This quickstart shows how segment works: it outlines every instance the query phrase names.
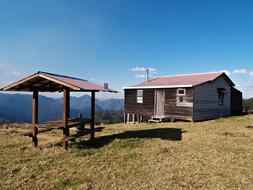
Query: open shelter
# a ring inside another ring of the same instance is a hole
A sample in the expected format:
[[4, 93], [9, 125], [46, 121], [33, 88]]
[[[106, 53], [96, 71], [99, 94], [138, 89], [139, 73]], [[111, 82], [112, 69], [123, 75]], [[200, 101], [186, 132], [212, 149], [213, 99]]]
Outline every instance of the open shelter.
[[[101, 86], [90, 82], [89, 81], [72, 77], [55, 74], [40, 71], [25, 78], [7, 86], [1, 89], [0, 91], [8, 91], [29, 92], [33, 92], [32, 107], [32, 120], [33, 132], [26, 133], [25, 135], [32, 137], [35, 148], [38, 144], [38, 140], [37, 136], [39, 132], [43, 132], [50, 131], [56, 129], [62, 129], [64, 137], [63, 140], [63, 145], [65, 149], [68, 149], [68, 141], [82, 136], [90, 132], [90, 139], [93, 140], [97, 129], [95, 129], [95, 93], [100, 91], [104, 92], [108, 92], [117, 93], [117, 91], [108, 88], [108, 85]], [[38, 98], [39, 92], [63, 92], [63, 119], [56, 121], [51, 121], [43, 123], [38, 123]], [[83, 119], [81, 114], [76, 118], [70, 118], [70, 92], [91, 92], [91, 119]], [[76, 127], [80, 130], [76, 135], [70, 136], [69, 128]], [[90, 129], [85, 129], [84, 126], [85, 123], [90, 123]]]

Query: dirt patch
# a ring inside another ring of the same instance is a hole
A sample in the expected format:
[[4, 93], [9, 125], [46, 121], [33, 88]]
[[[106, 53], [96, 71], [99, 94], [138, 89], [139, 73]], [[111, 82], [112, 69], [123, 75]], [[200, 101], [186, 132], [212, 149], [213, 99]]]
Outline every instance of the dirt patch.
[[232, 133], [227, 132], [223, 133], [223, 135], [228, 136], [236, 136]]
[[253, 126], [246, 126], [246, 128], [251, 129], [253, 129]]
[[39, 142], [41, 143], [39, 144], [44, 144], [56, 142], [60, 141], [62, 137], [58, 136], [53, 136], [46, 134], [39, 134], [38, 136], [38, 140], [39, 139], [43, 140]]

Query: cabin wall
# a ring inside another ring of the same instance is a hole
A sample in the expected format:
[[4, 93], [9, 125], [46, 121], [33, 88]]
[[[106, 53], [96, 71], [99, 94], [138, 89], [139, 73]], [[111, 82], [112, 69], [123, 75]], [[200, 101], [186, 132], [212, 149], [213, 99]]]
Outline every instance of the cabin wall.
[[137, 103], [137, 90], [135, 89], [128, 89], [126, 90], [125, 91], [125, 97], [124, 112], [126, 113], [137, 114], [150, 117], [154, 115], [154, 106], [155, 90], [153, 89], [144, 89], [143, 92], [143, 103]]
[[183, 96], [183, 100], [185, 101], [181, 102], [179, 101], [179, 97], [177, 94], [177, 88], [172, 88], [174, 89], [165, 89], [165, 104], [164, 108], [165, 116], [176, 116], [175, 118], [185, 119], [189, 119], [191, 120], [193, 116], [193, 88], [185, 88], [186, 92], [185, 96]]
[[231, 89], [231, 115], [241, 115], [243, 111], [243, 103], [242, 92], [241, 92], [233, 87]]
[[[205, 120], [228, 116], [231, 114], [231, 85], [226, 81], [224, 77], [220, 77], [215, 80], [215, 81], [197, 86], [194, 89], [194, 111], [193, 115], [194, 121]], [[224, 88], [225, 90], [224, 103], [223, 105], [219, 105], [218, 93], [218, 89], [216, 88]]]

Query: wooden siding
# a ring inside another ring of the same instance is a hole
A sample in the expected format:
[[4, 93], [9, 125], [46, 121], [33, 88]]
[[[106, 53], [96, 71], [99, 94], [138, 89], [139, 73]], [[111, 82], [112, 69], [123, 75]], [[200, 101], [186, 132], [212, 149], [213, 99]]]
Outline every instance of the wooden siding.
[[233, 87], [231, 89], [231, 115], [241, 115], [243, 110], [242, 99], [242, 92], [241, 92]]
[[[230, 113], [231, 101], [231, 86], [223, 76], [221, 76], [211, 83], [207, 83], [194, 87], [194, 116], [194, 121], [204, 120], [217, 118], [221, 117], [228, 116], [232, 113]], [[224, 88], [225, 90], [224, 104], [223, 105], [219, 105], [218, 98], [218, 88]]]
[[193, 107], [188, 105], [192, 105], [193, 101], [193, 89], [191, 88], [186, 88], [186, 93], [184, 97], [183, 95], [184, 101], [185, 102], [178, 103], [177, 88], [172, 88], [174, 89], [165, 89], [165, 116], [180, 116], [181, 120], [182, 119], [185, 117], [188, 119], [193, 117]]
[[[184, 103], [183, 101], [179, 107], [179, 103], [178, 105], [177, 87], [173, 89], [159, 89], [165, 91], [165, 95], [164, 114], [165, 117], [173, 117], [183, 119], [191, 120], [193, 116], [193, 106], [188, 106], [193, 104], [193, 89], [191, 88], [186, 88], [186, 94], [184, 97]], [[147, 89], [143, 90], [143, 104], [137, 103], [137, 90], [125, 90], [125, 113], [138, 114], [151, 117], [155, 115], [155, 89]]]
[[151, 117], [152, 116], [154, 115], [154, 106], [155, 90], [153, 89], [144, 89], [143, 92], [143, 103], [137, 103], [137, 90], [125, 90], [125, 103], [124, 107], [125, 113], [138, 114]]

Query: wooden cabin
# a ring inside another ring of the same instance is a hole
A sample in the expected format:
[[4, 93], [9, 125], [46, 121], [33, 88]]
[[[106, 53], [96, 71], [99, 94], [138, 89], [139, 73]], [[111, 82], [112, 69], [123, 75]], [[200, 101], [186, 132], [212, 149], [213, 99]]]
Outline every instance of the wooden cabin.
[[234, 115], [238, 115], [242, 113], [242, 93], [234, 87], [235, 85], [229, 77], [224, 73], [213, 73], [195, 74], [172, 76], [159, 77], [142, 83], [137, 85], [123, 88], [125, 95], [125, 105], [124, 109], [125, 117], [125, 122], [140, 121], [145, 118], [162, 120], [180, 120], [199, 121], [212, 119]]

